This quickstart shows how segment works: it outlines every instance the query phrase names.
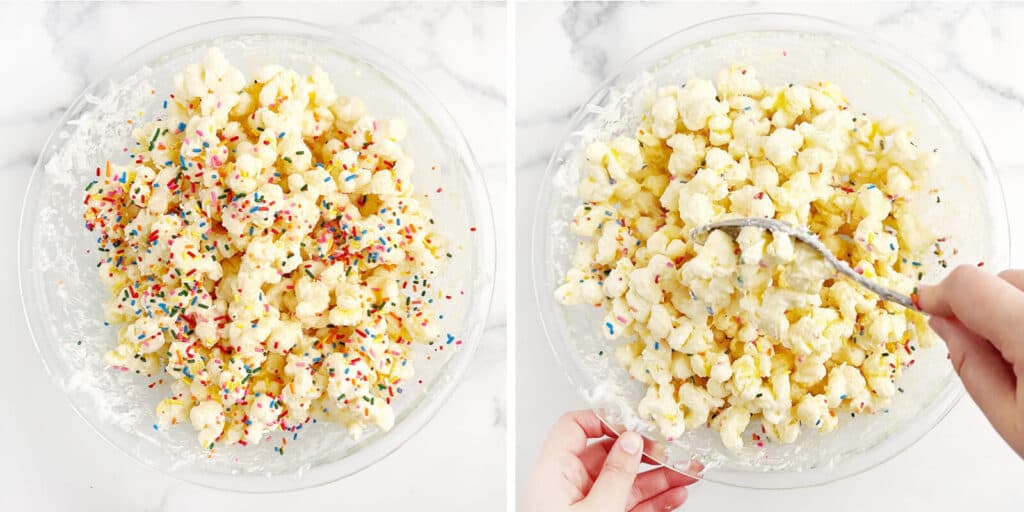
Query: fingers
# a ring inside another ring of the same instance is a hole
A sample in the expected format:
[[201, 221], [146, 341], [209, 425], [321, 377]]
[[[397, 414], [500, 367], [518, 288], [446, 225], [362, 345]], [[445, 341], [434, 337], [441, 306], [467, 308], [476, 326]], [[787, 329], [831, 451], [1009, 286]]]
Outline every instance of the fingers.
[[631, 509], [646, 501], [674, 488], [679, 488], [690, 485], [696, 482], [695, 478], [687, 476], [666, 467], [660, 467], [642, 473], [635, 479], [630, 497], [626, 508]]
[[1007, 269], [999, 273], [998, 277], [1009, 283], [1018, 289], [1024, 291], [1024, 270]]
[[654, 496], [632, 508], [629, 512], [662, 512], [676, 509], [684, 503], [688, 497], [688, 490], [684, 487], [676, 487]]
[[[628, 430], [624, 426], [620, 424], [614, 425], [609, 425], [603, 421], [602, 422], [603, 430], [605, 435], [612, 438], [618, 438], [620, 435]], [[645, 438], [645, 452], [647, 443], [651, 441]]]
[[605, 435], [603, 424], [594, 412], [589, 410], [567, 412], [561, 416], [550, 431], [545, 442], [544, 453], [552, 453], [568, 451], [577, 456], [586, 449], [588, 439], [601, 437]]
[[590, 486], [591, 480], [586, 471], [575, 455], [563, 451], [556, 453], [544, 453], [529, 476], [522, 502], [522, 511], [539, 512], [550, 510], [552, 503], [567, 504], [575, 504], [584, 498], [585, 494], [582, 490], [583, 486]]
[[642, 454], [643, 438], [635, 432], [624, 432], [609, 451], [602, 468], [587, 497], [584, 501], [601, 510], [625, 510], [633, 488], [633, 484], [637, 474]]
[[945, 340], [954, 366], [970, 395], [999, 433], [1005, 438], [1014, 430], [1014, 400], [1016, 384], [1013, 370], [996, 349], [984, 339], [967, 329], [955, 319], [949, 319], [933, 316], [929, 321], [930, 327]]
[[[579, 456], [580, 461], [586, 469], [592, 480], [597, 478], [606, 459], [609, 451], [615, 443], [615, 439], [604, 439], [588, 446]], [[587, 489], [589, 492], [589, 485]]]
[[[578, 456], [591, 478], [595, 480], [600, 471], [603, 463], [616, 438], [607, 438], [591, 444]], [[647, 456], [650, 440], [644, 437], [644, 454], [640, 462], [647, 465], [663, 467], [663, 463], [651, 458]], [[704, 467], [695, 461], [693, 461], [687, 471], [691, 474], [696, 474]], [[643, 478], [643, 473], [638, 478]]]
[[[648, 438], [644, 436], [643, 454], [642, 463], [654, 466], [661, 466], [665, 464], [662, 461], [666, 459], [666, 450], [665, 445]], [[625, 431], [625, 427], [614, 427], [609, 429], [606, 424], [606, 434], [614, 440], [620, 433]]]
[[1021, 340], [1019, 324], [1016, 320], [1024, 309], [1024, 293], [1009, 282], [970, 266], [959, 266], [937, 286], [927, 286], [919, 288], [919, 303], [922, 310], [935, 316], [955, 318], [967, 328], [990, 342], [1002, 354], [1002, 358], [1013, 364], [1024, 360], [1024, 344]]

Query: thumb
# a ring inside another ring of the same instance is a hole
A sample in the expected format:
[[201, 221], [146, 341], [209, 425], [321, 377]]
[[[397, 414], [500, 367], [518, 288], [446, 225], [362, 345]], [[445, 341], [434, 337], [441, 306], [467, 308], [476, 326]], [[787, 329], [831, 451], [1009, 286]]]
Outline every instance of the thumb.
[[629, 500], [642, 456], [643, 438], [635, 432], [624, 432], [610, 450], [602, 468], [585, 501], [593, 509], [597, 510], [620, 511], [624, 510]]

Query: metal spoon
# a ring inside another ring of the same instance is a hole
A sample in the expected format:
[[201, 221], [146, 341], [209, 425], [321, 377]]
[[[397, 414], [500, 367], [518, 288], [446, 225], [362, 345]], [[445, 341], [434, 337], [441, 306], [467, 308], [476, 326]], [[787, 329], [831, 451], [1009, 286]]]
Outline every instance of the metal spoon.
[[837, 258], [821, 241], [817, 235], [805, 228], [801, 228], [780, 220], [764, 218], [737, 218], [710, 223], [691, 230], [691, 238], [696, 239], [701, 235], [717, 229], [730, 232], [734, 234], [744, 227], [751, 226], [789, 235], [804, 243], [822, 255], [828, 263], [838, 271], [863, 287], [878, 295], [881, 299], [898, 304], [911, 309], [919, 309], [911, 297], [881, 285], [866, 278], [852, 269], [847, 263]]

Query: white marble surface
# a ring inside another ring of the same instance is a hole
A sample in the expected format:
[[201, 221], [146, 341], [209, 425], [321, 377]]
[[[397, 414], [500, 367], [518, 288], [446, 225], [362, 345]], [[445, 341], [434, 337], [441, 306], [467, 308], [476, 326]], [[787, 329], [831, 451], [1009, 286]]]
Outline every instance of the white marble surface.
[[[0, 323], [4, 324], [5, 367], [0, 373], [0, 437], [5, 445], [0, 460], [0, 510], [78, 511], [299, 510], [330, 504], [345, 510], [497, 510], [505, 504], [505, 278], [499, 280], [484, 341], [462, 383], [431, 423], [395, 453], [369, 469], [343, 481], [303, 492], [260, 496], [235, 495], [182, 483], [142, 466], [105, 444], [72, 411], [46, 375], [28, 335], [17, 291], [14, 245], [22, 196], [39, 148], [72, 98], [120, 56], [161, 34], [202, 21], [242, 15], [284, 16], [320, 23], [355, 35], [387, 51], [417, 75], [446, 104], [465, 133], [484, 171], [496, 212], [503, 211], [505, 157], [503, 139], [505, 120], [505, 10], [502, 5], [430, 4], [315, 4], [127, 5], [109, 4], [13, 5], [0, 2], [0, 55], [6, 68], [0, 81], [0, 174], [6, 184], [0, 188], [0, 236], [9, 242], [0, 256]], [[504, 276], [506, 248], [499, 247], [499, 276]], [[505, 223], [498, 217], [499, 234]]]
[[[937, 6], [898, 4], [766, 4], [746, 2], [714, 4], [519, 4], [516, 13], [518, 47], [516, 81], [517, 115], [517, 356], [517, 472], [519, 489], [537, 454], [544, 432], [561, 412], [584, 406], [555, 362], [540, 327], [532, 292], [529, 236], [534, 200], [546, 163], [576, 108], [629, 57], [660, 38], [692, 24], [730, 14], [760, 11], [788, 11], [816, 15], [863, 27], [911, 52], [957, 95], [978, 126], [1000, 171], [1008, 199], [1024, 194], [1024, 147], [1019, 136], [1024, 119], [1024, 68], [1008, 65], [1024, 46], [1024, 5], [951, 5]], [[705, 482], [694, 486], [686, 510], [851, 510], [1019, 510], [1024, 500], [1024, 463], [1003, 444], [972, 402], [964, 399], [936, 429], [897, 458], [863, 474], [830, 485], [794, 491], [756, 491], [736, 489]], [[1011, 225], [1020, 243], [1024, 205], [1011, 200]], [[1024, 267], [1024, 253], [1017, 251], [1013, 266]]]

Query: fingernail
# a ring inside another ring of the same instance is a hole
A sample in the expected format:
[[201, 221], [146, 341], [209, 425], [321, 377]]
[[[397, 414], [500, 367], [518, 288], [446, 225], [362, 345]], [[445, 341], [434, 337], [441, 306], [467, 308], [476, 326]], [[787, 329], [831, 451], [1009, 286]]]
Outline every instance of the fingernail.
[[643, 441], [640, 435], [634, 432], [625, 432], [620, 436], [619, 445], [624, 452], [633, 455], [639, 453], [642, 448]]

